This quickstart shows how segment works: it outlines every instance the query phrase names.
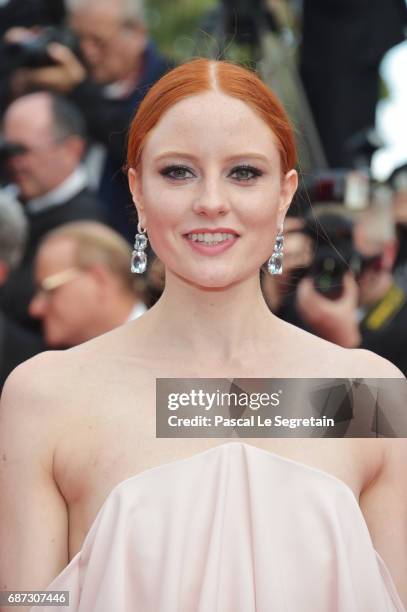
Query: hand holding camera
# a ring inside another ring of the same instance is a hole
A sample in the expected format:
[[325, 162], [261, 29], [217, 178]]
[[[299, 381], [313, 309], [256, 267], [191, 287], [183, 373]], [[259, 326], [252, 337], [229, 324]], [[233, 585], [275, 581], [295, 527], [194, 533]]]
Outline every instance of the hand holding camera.
[[296, 300], [298, 311], [305, 322], [322, 337], [339, 345], [349, 348], [360, 346], [361, 339], [357, 317], [357, 312], [359, 289], [356, 281], [352, 273], [346, 272], [342, 279], [342, 294], [334, 300], [328, 298], [315, 289], [314, 280], [310, 277], [303, 278], [299, 283], [297, 290]]
[[86, 78], [86, 70], [80, 59], [79, 49], [75, 38], [69, 30], [52, 27], [41, 29], [11, 28], [6, 34], [4, 40], [4, 52], [8, 57], [12, 72], [10, 84], [14, 96], [19, 96], [36, 89], [49, 89], [60, 93], [67, 94]]

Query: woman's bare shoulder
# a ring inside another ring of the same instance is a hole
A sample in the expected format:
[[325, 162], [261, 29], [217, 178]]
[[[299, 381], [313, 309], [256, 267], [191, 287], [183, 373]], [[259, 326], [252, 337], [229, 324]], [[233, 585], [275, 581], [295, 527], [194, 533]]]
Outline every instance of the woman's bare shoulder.
[[289, 340], [302, 362], [309, 365], [310, 372], [309, 376], [356, 378], [404, 378], [402, 372], [392, 363], [380, 356], [368, 350], [356, 348], [352, 349], [342, 347], [320, 338], [308, 332], [289, 324], [284, 323]]
[[101, 371], [106, 369], [109, 356], [119, 351], [122, 332], [118, 330], [114, 331], [89, 341], [81, 345], [65, 350], [53, 350], [45, 351], [24, 362], [15, 368], [7, 379], [2, 392], [2, 406], [11, 404], [20, 406], [29, 405], [32, 411], [36, 405], [41, 406], [41, 412], [49, 406], [53, 408], [61, 404], [66, 410], [70, 403], [86, 394], [87, 388], [93, 385], [96, 379], [102, 379]]
[[364, 349], [347, 349], [351, 355], [352, 363], [354, 364], [355, 370], [361, 372], [353, 375], [354, 377], [369, 378], [387, 378], [404, 379], [405, 377], [403, 373], [393, 363], [371, 351]]
[[62, 364], [65, 361], [63, 356], [64, 351], [49, 350], [38, 354], [17, 366], [10, 374], [6, 380], [3, 390], [2, 399], [11, 394], [22, 398], [28, 393], [32, 393], [34, 390], [42, 395], [47, 395], [54, 385], [55, 381], [59, 381], [59, 376]]
[[63, 403], [62, 399], [66, 394], [66, 388], [67, 384], [63, 385], [64, 378], [62, 374], [63, 369], [61, 365], [63, 360], [62, 351], [45, 351], [26, 361], [15, 368], [7, 378], [2, 391], [0, 406], [0, 416], [4, 425], [17, 419], [22, 423], [34, 420], [44, 422], [45, 418], [49, 424], [48, 416], [56, 415], [58, 411], [54, 409]]

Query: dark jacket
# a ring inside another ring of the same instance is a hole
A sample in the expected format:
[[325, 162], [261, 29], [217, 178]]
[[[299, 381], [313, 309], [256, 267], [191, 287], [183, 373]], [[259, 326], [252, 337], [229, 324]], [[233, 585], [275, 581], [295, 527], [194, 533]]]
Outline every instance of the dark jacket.
[[126, 155], [127, 133], [132, 119], [138, 106], [152, 84], [156, 82], [171, 66], [168, 61], [158, 54], [154, 44], [150, 42], [146, 49], [144, 56], [144, 67], [140, 81], [128, 97], [116, 100], [107, 99], [104, 95], [102, 87], [94, 83], [91, 79], [87, 79], [77, 86], [70, 96], [72, 100], [81, 110], [85, 117], [90, 135], [94, 140], [103, 143], [107, 149], [107, 154], [99, 191], [99, 197], [104, 206], [108, 224], [133, 243], [137, 220], [135, 209], [130, 195], [126, 177], [122, 170]]
[[389, 360], [401, 370], [406, 377], [407, 375], [407, 295], [404, 289], [395, 284], [389, 290], [366, 314], [360, 324], [360, 331], [362, 338], [362, 347], [370, 350]]
[[18, 365], [36, 354], [45, 350], [45, 346], [40, 338], [36, 335], [27, 331], [5, 315], [0, 310], [0, 392], [7, 377], [14, 368]]

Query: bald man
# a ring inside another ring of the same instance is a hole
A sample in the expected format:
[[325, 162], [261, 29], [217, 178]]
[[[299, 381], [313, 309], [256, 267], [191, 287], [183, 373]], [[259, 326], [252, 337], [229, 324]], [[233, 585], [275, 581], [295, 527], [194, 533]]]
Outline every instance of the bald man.
[[24, 96], [11, 103], [5, 114], [3, 124], [3, 133], [6, 141], [18, 146], [19, 152], [8, 157], [7, 168], [11, 179], [25, 208], [29, 223], [28, 242], [24, 258], [21, 265], [9, 278], [0, 295], [0, 302], [4, 310], [22, 324], [32, 329], [34, 326], [28, 312], [28, 306], [34, 294], [33, 269], [33, 262], [38, 245], [44, 235], [49, 231], [66, 222], [83, 219], [101, 219], [102, 215], [98, 201], [87, 187], [87, 178], [81, 162], [85, 147], [84, 122], [78, 110], [69, 102], [55, 94], [40, 92]]

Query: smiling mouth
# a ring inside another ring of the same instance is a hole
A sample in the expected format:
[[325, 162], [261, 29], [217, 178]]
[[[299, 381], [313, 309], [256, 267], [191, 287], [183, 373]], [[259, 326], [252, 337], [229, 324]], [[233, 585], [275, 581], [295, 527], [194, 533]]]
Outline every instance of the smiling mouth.
[[230, 233], [219, 232], [217, 233], [206, 233], [191, 233], [184, 235], [187, 239], [193, 242], [207, 246], [216, 245], [238, 238], [238, 235]]

